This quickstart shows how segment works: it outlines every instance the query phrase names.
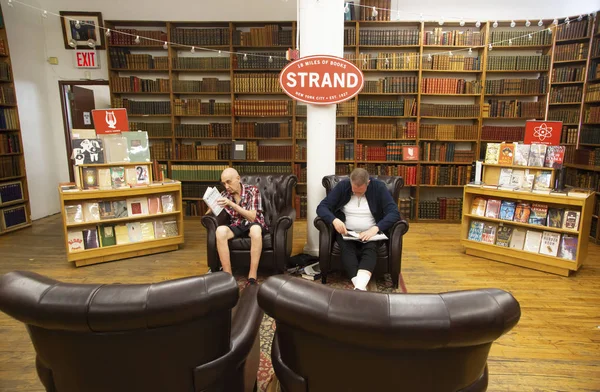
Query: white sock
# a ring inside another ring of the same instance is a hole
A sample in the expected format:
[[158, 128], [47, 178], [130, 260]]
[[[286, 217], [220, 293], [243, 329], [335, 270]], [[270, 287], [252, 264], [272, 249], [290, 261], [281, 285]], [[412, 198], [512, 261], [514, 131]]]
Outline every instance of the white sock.
[[362, 269], [358, 270], [357, 275], [353, 278], [351, 280], [355, 287], [356, 288], [360, 290], [365, 291], [367, 290], [367, 286], [370, 280], [371, 276], [372, 275], [370, 271]]

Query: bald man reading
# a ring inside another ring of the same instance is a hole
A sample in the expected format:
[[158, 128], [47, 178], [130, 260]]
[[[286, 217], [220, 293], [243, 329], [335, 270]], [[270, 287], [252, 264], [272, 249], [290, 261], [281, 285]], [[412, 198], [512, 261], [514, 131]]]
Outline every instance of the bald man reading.
[[251, 261], [247, 284], [256, 284], [257, 272], [262, 249], [262, 233], [268, 230], [265, 221], [262, 208], [261, 196], [259, 190], [256, 186], [241, 183], [239, 174], [234, 168], [226, 168], [221, 175], [221, 180], [225, 189], [217, 203], [231, 216], [231, 224], [219, 226], [216, 231], [217, 248], [223, 271], [232, 273], [228, 241], [236, 237], [249, 237], [251, 241]]

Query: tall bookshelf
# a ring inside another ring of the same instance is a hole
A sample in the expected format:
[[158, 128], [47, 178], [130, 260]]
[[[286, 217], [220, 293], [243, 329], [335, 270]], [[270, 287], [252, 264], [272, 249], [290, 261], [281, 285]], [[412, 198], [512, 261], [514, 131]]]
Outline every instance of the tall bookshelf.
[[598, 66], [600, 59], [600, 27], [596, 16], [595, 20], [585, 19], [579, 23], [588, 22], [577, 30], [564, 33], [569, 34], [563, 41], [567, 45], [577, 46], [575, 56], [580, 57], [582, 71], [577, 83], [581, 92], [579, 111], [579, 120], [576, 147], [573, 152], [573, 156], [567, 165], [567, 172], [566, 181], [569, 186], [589, 188], [595, 190], [594, 209], [591, 221], [590, 234], [591, 239], [597, 243], [600, 241], [600, 234], [598, 230], [600, 203], [600, 73]]
[[0, 235], [8, 233], [31, 225], [30, 216], [30, 207], [28, 193], [28, 188], [20, 124], [18, 115], [16, 95], [7, 35], [1, 8], [0, 9]]
[[[374, 174], [402, 175], [407, 182], [400, 201], [412, 219], [426, 222], [461, 221], [462, 187], [470, 180], [472, 161], [481, 157], [488, 142], [523, 141], [525, 120], [550, 118], [562, 105], [556, 105], [561, 81], [554, 75], [562, 69], [585, 62], [551, 62], [559, 46], [568, 43], [556, 39], [557, 31], [551, 20], [531, 21], [530, 27], [525, 27], [525, 21], [516, 21], [517, 27], [510, 27], [510, 21], [482, 22], [478, 28], [473, 21], [465, 24], [429, 22], [345, 20], [344, 57], [357, 65], [365, 74], [365, 88], [355, 99], [337, 105], [336, 149], [336, 174], [347, 174], [355, 167], [364, 167]], [[129, 50], [133, 54], [152, 55], [161, 69], [123, 71], [111, 66], [110, 81], [119, 76], [137, 76], [141, 78], [164, 78], [162, 90], [137, 93], [111, 91], [113, 99], [124, 98], [141, 101], [163, 100], [167, 112], [141, 116], [130, 112], [132, 128], [149, 130], [153, 160], [158, 160], [166, 175], [183, 181], [183, 198], [189, 213], [200, 214], [202, 210], [201, 196], [206, 186], [218, 184], [221, 169], [231, 165], [246, 173], [253, 171], [292, 172], [298, 176], [297, 199], [299, 217], [306, 212], [306, 104], [292, 101], [280, 90], [276, 78], [287, 61], [278, 59], [289, 48], [295, 48], [296, 22], [157, 22], [107, 21], [111, 29], [134, 29], [141, 39], [138, 45], [131, 39], [128, 45], [109, 39], [109, 63], [124, 58], [115, 49]], [[143, 36], [213, 49], [209, 52], [168, 45], [164, 50], [161, 43], [148, 46]], [[241, 141], [247, 144], [246, 160], [233, 160], [229, 154], [230, 148], [217, 146]], [[402, 145], [417, 145], [420, 149], [419, 161], [404, 161], [399, 153]], [[579, 126], [566, 121], [565, 143], [574, 157], [573, 127]], [[265, 57], [220, 54], [218, 50], [259, 54]], [[191, 171], [199, 173], [197, 177], [181, 177]], [[260, 112], [260, 103], [268, 110]]]

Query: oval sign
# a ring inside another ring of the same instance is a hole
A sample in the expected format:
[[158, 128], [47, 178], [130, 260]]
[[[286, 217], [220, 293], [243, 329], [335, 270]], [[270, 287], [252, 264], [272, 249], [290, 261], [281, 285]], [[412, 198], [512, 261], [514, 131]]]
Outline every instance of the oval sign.
[[307, 103], [320, 105], [341, 103], [354, 97], [362, 90], [364, 83], [364, 77], [362, 71], [352, 63], [342, 58], [324, 55], [316, 55], [301, 58], [287, 65], [281, 72], [279, 78], [280, 85], [286, 94], [292, 98]]

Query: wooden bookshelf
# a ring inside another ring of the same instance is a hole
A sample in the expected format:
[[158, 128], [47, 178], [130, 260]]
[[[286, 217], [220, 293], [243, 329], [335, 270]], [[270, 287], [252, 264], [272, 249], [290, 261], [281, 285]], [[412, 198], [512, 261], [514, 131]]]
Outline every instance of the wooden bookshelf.
[[[548, 110], [560, 105], [549, 105], [550, 86], [583, 86], [585, 82], [551, 82], [555, 47], [567, 42], [556, 42], [556, 32], [551, 20], [543, 20], [544, 27], [553, 29], [549, 35], [535, 34], [531, 41], [525, 38], [510, 45], [494, 45], [491, 51], [489, 45], [500, 32], [539, 31], [539, 26], [509, 28], [510, 21], [499, 21], [499, 27], [494, 29], [490, 22], [482, 22], [479, 29], [469, 22], [463, 28], [457, 23], [447, 23], [441, 27], [435, 22], [395, 21], [345, 21], [344, 54], [364, 72], [366, 82], [374, 82], [386, 78], [416, 77], [416, 87], [404, 85], [398, 90], [366, 89], [351, 101], [341, 105], [351, 109], [337, 114], [337, 123], [351, 128], [353, 137], [337, 138], [337, 145], [348, 143], [356, 153], [360, 144], [369, 147], [385, 147], [388, 141], [421, 146], [425, 143], [454, 143], [457, 150], [473, 150], [475, 159], [481, 158], [489, 138], [483, 138], [482, 126], [524, 126], [529, 117], [484, 117], [483, 105], [491, 100], [529, 102], [540, 102], [540, 119], [548, 118]], [[300, 138], [297, 127], [301, 123], [306, 123], [305, 105], [297, 102], [287, 114], [275, 116], [260, 115], [240, 115], [232, 111], [230, 115], [169, 115], [171, 128], [169, 135], [150, 135], [151, 144], [166, 143], [170, 150], [169, 159], [159, 159], [171, 176], [173, 165], [181, 163], [174, 155], [178, 145], [197, 141], [203, 144], [240, 140], [256, 143], [257, 147], [272, 144], [306, 147], [306, 136]], [[190, 92], [170, 86], [169, 95], [173, 114], [176, 99], [201, 98], [203, 103], [211, 99], [232, 104], [238, 100], [289, 100], [277, 87], [257, 90], [237, 89], [235, 84], [251, 73], [275, 76], [285, 64], [275, 67], [276, 62], [255, 64], [255, 68], [247, 68], [241, 55], [192, 54], [187, 46], [164, 49], [167, 69], [139, 71], [139, 78], [148, 78], [152, 72], [168, 73], [171, 82], [183, 80], [198, 81], [210, 78], [231, 81], [229, 92]], [[195, 45], [234, 52], [282, 53], [288, 48], [295, 48], [296, 22], [192, 22], [158, 21], [146, 26], [134, 21], [107, 21], [107, 27], [162, 30], [172, 43], [176, 29], [222, 29], [222, 42], [207, 44]], [[429, 166], [446, 166], [454, 170], [460, 168], [467, 170], [469, 163], [384, 160], [368, 161], [354, 155], [345, 159], [336, 158], [336, 171], [341, 174], [354, 167], [367, 165], [381, 174], [393, 173], [403, 166], [416, 166], [418, 180], [413, 184], [407, 184], [405, 192], [414, 201], [413, 220], [419, 220], [419, 203], [439, 196], [437, 188], [445, 190], [448, 197], [460, 198], [458, 191], [463, 185], [433, 186], [421, 184], [421, 171]], [[271, 159], [214, 161], [242, 169], [249, 166], [254, 170], [263, 167], [289, 172], [306, 168], [306, 160], [294, 158], [297, 154], [292, 150], [292, 159], [285, 161]], [[233, 129], [238, 122], [276, 123], [288, 124], [288, 134], [276, 138], [260, 136], [236, 137]], [[279, 25], [278, 31], [287, 31], [289, 45], [248, 44], [237, 40], [241, 33], [251, 33], [249, 29], [261, 29], [269, 25]], [[398, 112], [386, 116], [379, 113], [359, 114], [359, 103], [367, 101], [397, 101], [398, 97], [414, 100], [414, 113]], [[540, 56], [549, 56], [550, 61], [532, 69], [494, 69], [487, 65], [498, 56]], [[380, 127], [386, 125], [407, 126], [407, 122], [416, 124], [416, 137], [361, 137], [358, 131], [360, 125], [367, 124]], [[545, 80], [542, 90], [521, 88], [524, 93], [501, 90], [486, 90], [486, 83], [502, 79], [530, 80], [533, 76]], [[456, 126], [470, 124], [478, 129], [468, 137], [422, 137], [422, 127], [427, 125]], [[438, 105], [449, 104], [479, 105], [479, 109], [471, 116], [425, 115], [422, 105], [429, 103]], [[424, 78], [480, 82], [477, 90], [468, 92], [425, 90]], [[229, 135], [182, 136], [176, 132], [177, 127], [186, 124], [211, 124], [230, 124]], [[424, 41], [439, 29], [445, 33], [473, 31], [484, 38], [470, 45], [458, 41], [448, 45]], [[468, 69], [467, 62], [448, 70], [434, 55], [451, 50], [455, 60], [460, 56], [479, 58], [479, 62]], [[383, 63], [384, 53], [415, 54], [423, 58], [396, 66]], [[218, 69], [213, 65], [178, 64], [181, 57], [203, 58], [207, 56], [223, 59], [224, 63]], [[120, 48], [143, 54], [151, 51], [135, 45], [113, 45], [108, 42], [109, 63], [112, 58], [111, 47]], [[136, 70], [111, 68], [109, 77], [136, 75]], [[581, 66], [585, 61], [557, 60], [556, 67]], [[387, 31], [390, 45], [385, 45], [380, 32]], [[404, 31], [398, 41], [392, 41], [397, 30]], [[144, 117], [135, 114], [134, 120], [144, 122]], [[113, 97], [127, 97], [127, 93], [115, 93]], [[305, 193], [305, 187], [298, 186], [298, 194]], [[427, 61], [428, 53], [432, 55], [432, 64]], [[133, 100], [145, 93], [134, 93]], [[184, 186], [195, 181], [183, 180]], [[154, 98], [159, 92], [147, 95]], [[185, 162], [198, 163], [193, 159]]]
[[0, 65], [6, 69], [4, 73], [8, 76], [8, 80], [1, 80], [1, 86], [7, 98], [0, 98], [0, 181], [0, 235], [8, 233], [31, 226], [29, 193], [24, 154], [22, 135], [20, 126], [12, 66], [7, 34], [4, 24], [4, 17], [0, 6], [0, 39], [3, 43], [4, 51], [0, 57]]

